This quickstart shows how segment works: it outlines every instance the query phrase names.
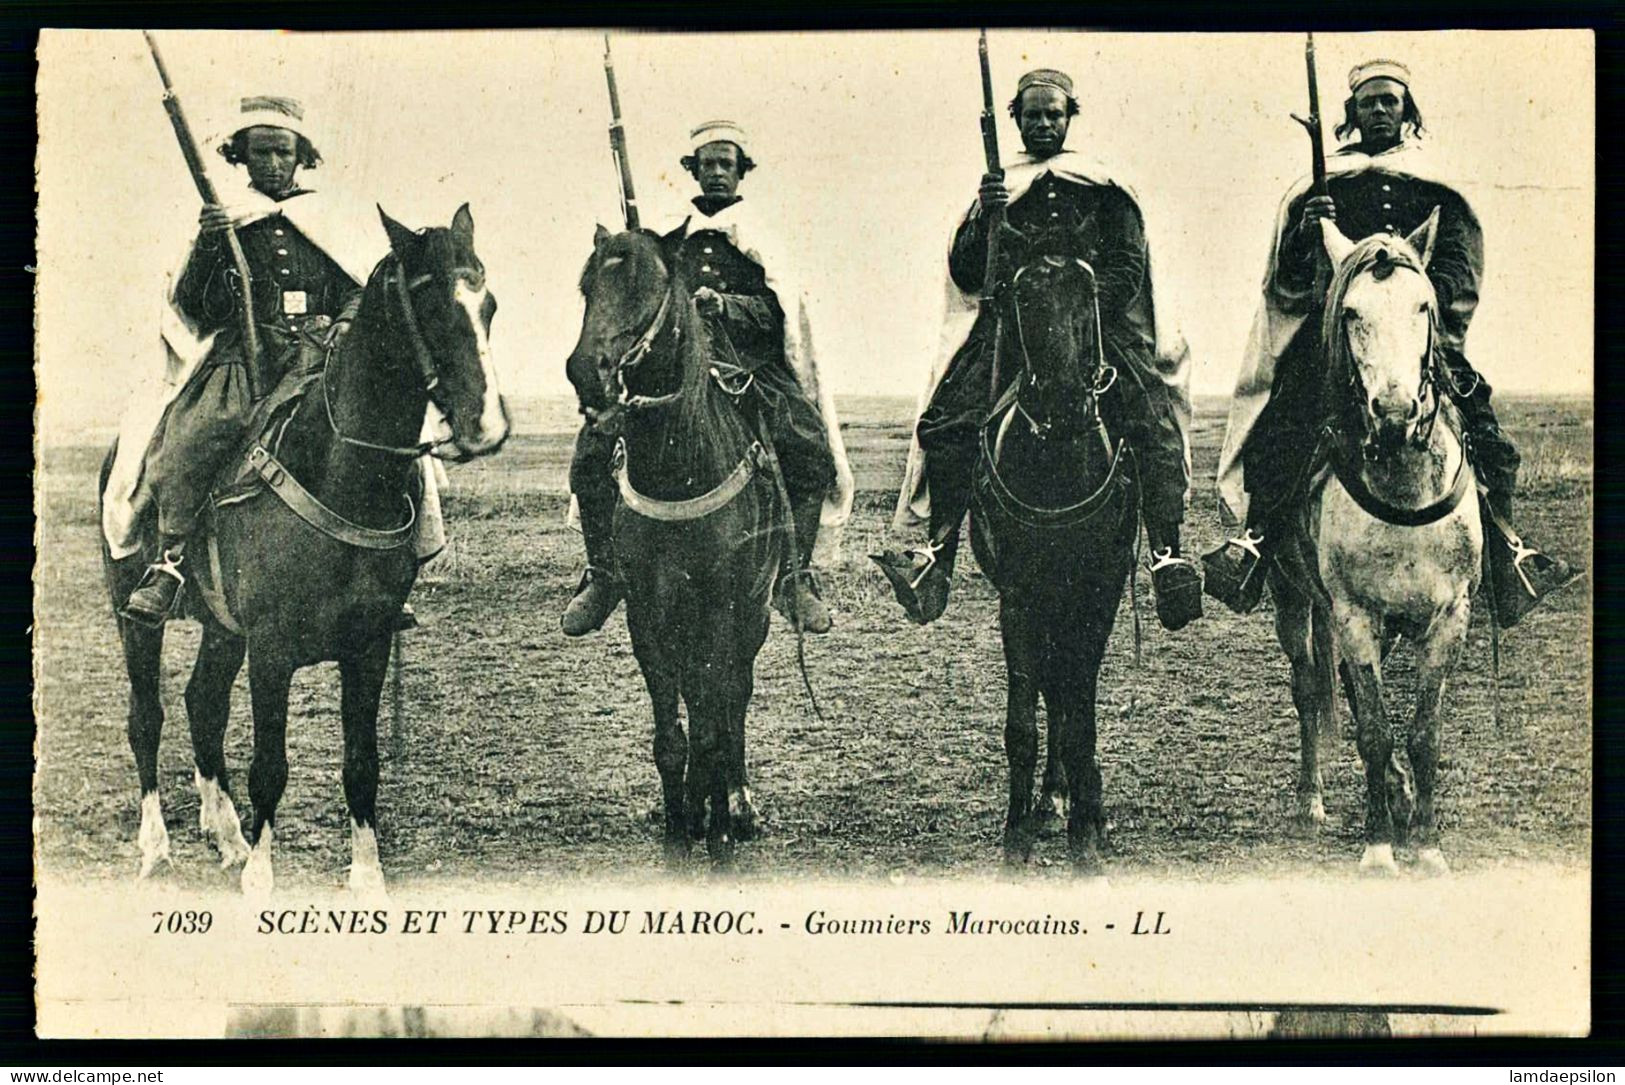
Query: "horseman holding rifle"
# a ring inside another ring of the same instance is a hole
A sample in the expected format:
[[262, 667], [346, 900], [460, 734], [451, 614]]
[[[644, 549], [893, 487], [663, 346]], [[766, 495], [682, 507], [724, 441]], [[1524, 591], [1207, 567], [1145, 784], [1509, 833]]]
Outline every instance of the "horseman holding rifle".
[[[744, 131], [732, 121], [714, 120], [697, 125], [690, 133], [691, 152], [679, 161], [701, 189], [678, 230], [677, 268], [708, 331], [717, 357], [713, 375], [725, 388], [747, 398], [764, 419], [789, 501], [795, 536], [788, 567], [779, 580], [775, 602], [784, 617], [804, 632], [824, 634], [833, 624], [810, 565], [822, 525], [842, 523], [850, 509], [851, 488], [831, 399], [803, 383], [817, 378], [805, 294], [787, 280], [792, 268], [768, 225], [738, 191], [742, 178], [755, 167]], [[570, 471], [570, 485], [577, 502], [589, 567], [560, 621], [566, 636], [581, 636], [599, 629], [621, 601], [624, 589], [615, 571], [612, 531], [618, 492], [610, 470], [615, 436], [589, 419], [578, 437]]]
[[[1138, 463], [1142, 515], [1152, 552], [1150, 564], [1159, 618], [1166, 628], [1177, 630], [1200, 615], [1200, 575], [1181, 550], [1180, 531], [1189, 484], [1188, 354], [1178, 337], [1159, 335], [1149, 251], [1141, 209], [1134, 193], [1101, 167], [1064, 148], [1071, 119], [1080, 111], [1070, 77], [1044, 68], [1022, 75], [1008, 109], [1018, 126], [1025, 151], [1003, 169], [984, 174], [977, 199], [956, 230], [948, 256], [949, 302], [944, 343], [963, 342], [943, 367], [939, 364], [930, 401], [921, 415], [896, 519], [899, 527], [926, 520], [930, 539], [918, 549], [874, 555], [911, 619], [924, 625], [944, 613], [963, 520], [970, 505], [981, 430], [996, 402], [1023, 372], [1019, 358], [997, 359], [998, 305], [980, 303], [1007, 289], [1021, 262], [1047, 257], [1085, 260], [1098, 282], [1099, 323], [1105, 363], [1117, 372], [1115, 383], [1101, 394], [1100, 409], [1111, 433], [1127, 438]], [[986, 280], [990, 236], [997, 234], [998, 253], [991, 285]]]
[[[156, 500], [160, 538], [159, 555], [121, 610], [124, 617], [143, 624], [160, 625], [171, 615], [185, 579], [187, 542], [228, 460], [241, 446], [255, 408], [290, 371], [319, 369], [353, 319], [367, 274], [385, 249], [375, 218], [342, 211], [298, 182], [299, 170], [315, 168], [322, 159], [307, 131], [302, 105], [288, 97], [244, 97], [232, 130], [217, 150], [227, 163], [247, 169], [248, 187], [208, 201], [214, 190], [196, 166], [206, 202], [199, 216], [200, 231], [180, 273], [171, 280], [162, 332], [172, 369], [189, 371], [146, 450], [146, 461], [132, 469], [115, 464], [109, 509], [118, 509], [119, 480], [137, 471], [145, 477], [142, 487], [127, 487], [136, 500], [149, 491]], [[119, 459], [141, 454], [121, 441]], [[401, 628], [415, 624], [408, 607], [401, 615]], [[124, 548], [109, 525], [115, 557]], [[423, 511], [438, 524], [438, 506]], [[196, 156], [185, 131], [183, 146]], [[435, 506], [432, 489], [424, 498]]]
[[[1328, 416], [1322, 393], [1320, 328], [1325, 286], [1320, 220], [1330, 218], [1351, 241], [1381, 233], [1408, 235], [1438, 209], [1439, 221], [1426, 273], [1438, 297], [1437, 349], [1444, 385], [1432, 394], [1447, 394], [1463, 417], [1465, 446], [1484, 494], [1487, 557], [1496, 618], [1504, 628], [1513, 625], [1545, 596], [1580, 575], [1567, 562], [1528, 547], [1512, 527], [1512, 501], [1521, 458], [1496, 420], [1489, 385], [1464, 357], [1464, 339], [1478, 302], [1483, 272], [1483, 242], [1479, 221], [1458, 188], [1442, 179], [1417, 142], [1425, 130], [1406, 66], [1390, 60], [1374, 60], [1352, 68], [1343, 120], [1334, 131], [1340, 139], [1358, 134], [1358, 140], [1326, 157], [1324, 191], [1301, 181], [1283, 200], [1259, 313], [1237, 385], [1219, 469], [1219, 490], [1225, 513], [1244, 524], [1244, 532], [1205, 557], [1207, 592], [1240, 613], [1258, 605], [1269, 566], [1318, 466], [1312, 461]], [[1303, 122], [1317, 135], [1318, 119]]]

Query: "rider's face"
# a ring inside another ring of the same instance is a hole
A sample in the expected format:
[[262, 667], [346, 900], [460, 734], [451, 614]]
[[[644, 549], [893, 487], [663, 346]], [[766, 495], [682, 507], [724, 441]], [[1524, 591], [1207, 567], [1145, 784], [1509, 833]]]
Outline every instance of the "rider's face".
[[695, 173], [704, 194], [708, 196], [731, 197], [735, 194], [741, 179], [741, 166], [739, 148], [731, 142], [719, 141], [706, 144], [698, 148], [695, 157]]
[[1044, 157], [1058, 153], [1062, 148], [1069, 125], [1066, 96], [1056, 87], [1034, 86], [1023, 92], [1018, 103], [1017, 121], [1025, 149], [1031, 154]]
[[1363, 142], [1368, 145], [1390, 146], [1398, 142], [1404, 105], [1405, 87], [1391, 79], [1373, 79], [1361, 85], [1354, 94], [1356, 120]]
[[264, 126], [256, 126], [247, 130], [245, 138], [245, 162], [253, 187], [266, 195], [279, 196], [293, 187], [294, 176], [298, 166], [298, 136], [287, 129]]

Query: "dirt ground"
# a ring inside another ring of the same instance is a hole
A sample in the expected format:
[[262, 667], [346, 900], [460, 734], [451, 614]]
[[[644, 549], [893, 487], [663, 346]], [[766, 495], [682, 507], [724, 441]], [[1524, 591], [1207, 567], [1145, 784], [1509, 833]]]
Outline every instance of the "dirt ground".
[[[557, 402], [515, 404], [519, 432], [498, 457], [452, 469], [446, 515], [453, 542], [413, 593], [424, 627], [405, 636], [404, 711], [385, 715], [379, 834], [385, 871], [397, 884], [473, 879], [526, 883], [572, 873], [639, 878], [661, 869], [651, 717], [621, 614], [590, 639], [566, 640], [557, 624], [583, 563], [579, 536], [564, 525], [569, 409]], [[924, 630], [908, 623], [865, 554], [883, 546], [907, 443], [908, 403], [855, 397], [842, 406], [859, 495], [840, 563], [826, 572], [836, 630], [806, 643], [808, 663], [827, 721], [813, 717], [795, 669], [795, 642], [779, 618], [760, 658], [748, 732], [750, 771], [766, 834], [739, 851], [742, 877], [918, 875], [997, 872], [1006, 780], [1002, 738], [1004, 680], [993, 593], [965, 551], [948, 616]], [[1344, 708], [1344, 739], [1326, 777], [1330, 825], [1312, 837], [1294, 834], [1289, 823], [1298, 741], [1284, 660], [1267, 611], [1240, 618], [1209, 600], [1205, 619], [1172, 635], [1144, 607], [1144, 667], [1134, 670], [1132, 624], [1125, 600], [1102, 676], [1100, 750], [1115, 867], [1145, 875], [1236, 877], [1295, 870], [1352, 868], [1358, 856], [1363, 784]], [[1464, 663], [1446, 693], [1440, 804], [1445, 850], [1459, 870], [1511, 860], [1588, 863], [1591, 835], [1591, 593], [1581, 585], [1532, 615], [1502, 640], [1501, 727], [1493, 722], [1489, 626], [1476, 614]], [[125, 733], [127, 685], [98, 565], [94, 478], [100, 447], [48, 448], [40, 480], [35, 650], [38, 741], [37, 842], [42, 871], [77, 878], [128, 878], [136, 873], [137, 784]], [[290, 784], [278, 816], [277, 869], [280, 884], [338, 888], [350, 856], [342, 792], [336, 667], [307, 669], [296, 680], [289, 729]], [[1500, 409], [1527, 462], [1518, 520], [1533, 540], [1590, 563], [1593, 420], [1590, 400], [1507, 400]], [[166, 725], [159, 772], [180, 885], [226, 886], [201, 833], [181, 694], [199, 630], [173, 624], [166, 652]], [[1225, 404], [1199, 402], [1194, 495], [1186, 549], [1205, 550], [1220, 537], [1212, 486]], [[251, 730], [245, 679], [239, 680], [226, 747], [233, 787], [244, 813]], [[1406, 647], [1388, 668], [1394, 723], [1404, 728], [1412, 679]], [[1039, 841], [1034, 875], [1058, 876], [1065, 870], [1063, 838]]]

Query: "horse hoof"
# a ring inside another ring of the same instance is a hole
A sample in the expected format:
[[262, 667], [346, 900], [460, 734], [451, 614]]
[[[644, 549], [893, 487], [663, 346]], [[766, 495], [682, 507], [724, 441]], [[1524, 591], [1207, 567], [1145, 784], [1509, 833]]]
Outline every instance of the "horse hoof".
[[1424, 874], [1435, 877], [1447, 875], [1450, 871], [1449, 865], [1440, 849], [1436, 847], [1420, 849], [1417, 858], [1417, 864]]
[[733, 839], [741, 842], [756, 839], [760, 832], [759, 815], [752, 801], [748, 788], [742, 788], [729, 793], [730, 820]]
[[167, 873], [173, 871], [173, 862], [166, 844], [160, 852], [150, 855], [144, 855], [140, 864], [137, 880], [143, 882], [151, 880], [161, 873]]
[[1359, 864], [1361, 872], [1372, 876], [1387, 877], [1397, 876], [1398, 869], [1394, 858], [1392, 844], [1379, 844], [1367, 845]]
[[351, 865], [347, 881], [348, 891], [355, 896], [387, 903], [388, 895], [382, 871], [376, 868]]
[[258, 901], [268, 899], [272, 892], [274, 881], [270, 861], [267, 855], [251, 853], [242, 871], [240, 882], [241, 894], [248, 899]]
[[228, 837], [215, 840], [221, 857], [220, 862], [220, 870], [227, 870], [239, 864], [246, 863], [251, 854], [251, 850], [239, 831], [235, 842]]

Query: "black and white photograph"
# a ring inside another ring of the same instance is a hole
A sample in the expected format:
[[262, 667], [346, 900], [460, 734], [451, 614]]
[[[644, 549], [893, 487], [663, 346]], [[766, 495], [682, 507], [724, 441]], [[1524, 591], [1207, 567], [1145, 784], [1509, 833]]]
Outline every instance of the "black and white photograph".
[[1578, 1035], [1590, 1032], [1596, 47], [1588, 30], [1193, 33], [1018, 29], [695, 32], [605, 28], [510, 31], [42, 30], [38, 50], [34, 627], [37, 1030], [43, 1038], [462, 1036], [903, 1036], [984, 1041]]

